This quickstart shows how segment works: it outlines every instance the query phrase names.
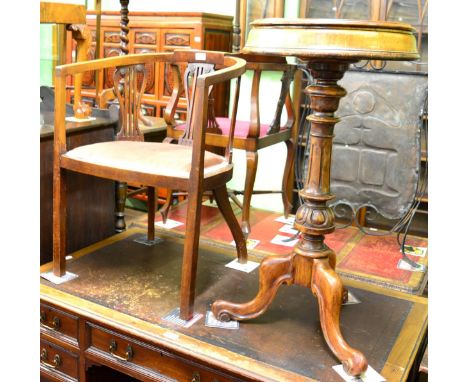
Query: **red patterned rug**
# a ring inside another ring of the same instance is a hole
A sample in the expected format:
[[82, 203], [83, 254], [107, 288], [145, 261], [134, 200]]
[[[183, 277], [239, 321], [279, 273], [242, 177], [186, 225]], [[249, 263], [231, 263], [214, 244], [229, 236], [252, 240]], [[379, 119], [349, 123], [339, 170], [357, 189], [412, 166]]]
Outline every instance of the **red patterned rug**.
[[[413, 269], [401, 261], [402, 257], [396, 235], [374, 236], [364, 234], [358, 228], [348, 227], [343, 229], [336, 229], [334, 233], [326, 236], [326, 244], [337, 253], [337, 271], [343, 279], [351, 278], [414, 294], [421, 294], [424, 289], [427, 279], [428, 252], [423, 249], [419, 256], [407, 256], [416, 263], [426, 266], [423, 271]], [[291, 252], [295, 241], [286, 239], [294, 239], [294, 231], [291, 223], [293, 216], [286, 220], [278, 213], [251, 208], [251, 232], [248, 243], [249, 252], [253, 260], [259, 260], [265, 256], [277, 254], [285, 254]], [[201, 240], [223, 246], [233, 246], [233, 239], [228, 227], [214, 203], [207, 201], [202, 206]], [[155, 220], [156, 229], [174, 232], [179, 235], [185, 233], [186, 203], [182, 202], [172, 208], [169, 214], [167, 227], [161, 226], [161, 217], [158, 213]], [[427, 239], [411, 236], [407, 238], [407, 245], [419, 248], [427, 248]], [[240, 222], [241, 211], [237, 206], [233, 205], [233, 209]], [[146, 222], [143, 218], [135, 224], [139, 226], [146, 226]]]

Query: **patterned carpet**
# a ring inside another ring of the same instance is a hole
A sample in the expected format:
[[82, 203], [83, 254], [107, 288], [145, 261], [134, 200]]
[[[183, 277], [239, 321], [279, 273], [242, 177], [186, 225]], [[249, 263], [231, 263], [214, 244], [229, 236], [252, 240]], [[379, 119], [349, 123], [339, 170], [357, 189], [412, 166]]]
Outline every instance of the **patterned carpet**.
[[[400, 248], [395, 235], [375, 236], [366, 235], [353, 226], [342, 229], [336, 229], [334, 233], [327, 235], [326, 244], [337, 253], [337, 271], [343, 279], [349, 278], [356, 279], [413, 294], [422, 294], [427, 281], [428, 252], [424, 250], [417, 256], [407, 256], [412, 260], [425, 266], [425, 270], [415, 270], [401, 262]], [[286, 221], [281, 214], [258, 209], [251, 209], [251, 232], [248, 243], [249, 254], [254, 261], [270, 255], [289, 253], [292, 249], [295, 241], [284, 242], [285, 239], [294, 238], [294, 231], [292, 226], [293, 216]], [[219, 246], [232, 246], [233, 238], [214, 202], [205, 201], [202, 208], [201, 240]], [[162, 230], [178, 235], [183, 235], [185, 231], [186, 209], [186, 203], [182, 202], [171, 209], [167, 226], [162, 226], [161, 217], [158, 213], [155, 220], [157, 230]], [[427, 239], [411, 236], [407, 240], [407, 245], [418, 247], [427, 248]], [[146, 214], [135, 220], [133, 224], [140, 227], [146, 227]], [[233, 205], [233, 209], [239, 220], [241, 211], [237, 206]]]

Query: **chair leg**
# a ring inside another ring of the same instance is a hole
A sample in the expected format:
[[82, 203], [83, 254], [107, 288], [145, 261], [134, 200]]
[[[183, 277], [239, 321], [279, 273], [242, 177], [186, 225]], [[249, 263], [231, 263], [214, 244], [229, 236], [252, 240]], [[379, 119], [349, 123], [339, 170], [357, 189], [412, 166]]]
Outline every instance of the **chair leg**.
[[238, 261], [243, 264], [247, 263], [248, 256], [245, 237], [244, 236], [230, 204], [227, 189], [225, 184], [223, 186], [213, 190], [214, 195], [217, 204], [225, 220], [228, 225], [232, 235], [235, 241], [237, 250]]
[[127, 191], [127, 183], [120, 182], [116, 182], [116, 203], [115, 210], [116, 208], [115, 215], [115, 231], [119, 233], [126, 230], [125, 213], [124, 214], [125, 208], [126, 197]]
[[155, 198], [156, 193], [154, 187], [148, 186], [147, 189], [147, 208], [148, 212], [147, 217], [148, 220], [147, 225], [147, 240], [149, 241], [154, 240], [155, 236], [155, 226], [154, 228], [155, 214], [156, 205]]
[[166, 201], [159, 211], [161, 213], [163, 224], [166, 224], [167, 219], [170, 208], [172, 204], [173, 195], [173, 191], [172, 189], [168, 189], [167, 192], [167, 196]]
[[246, 237], [250, 234], [251, 230], [250, 225], [250, 205], [256, 176], [258, 161], [258, 151], [246, 151], [247, 166], [244, 193], [242, 213], [242, 231]]
[[293, 170], [294, 159], [295, 149], [295, 145], [292, 139], [284, 141], [287, 147], [287, 156], [284, 171], [282, 185], [282, 197], [284, 209], [284, 217], [287, 218], [292, 209], [292, 205], [289, 200], [288, 189], [289, 180], [291, 177], [291, 173]]
[[180, 318], [184, 320], [189, 320], [193, 317], [196, 279], [198, 251], [200, 232], [201, 211], [202, 191], [199, 189], [193, 192], [189, 192], [188, 197], [188, 206], [186, 222], [186, 234], [184, 244], [183, 262], [182, 269], [181, 285]]
[[67, 201], [66, 194], [66, 172], [62, 169], [58, 168], [54, 170], [53, 195], [53, 274], [60, 277], [64, 275], [66, 271], [66, 262], [65, 258], [66, 254], [66, 205]]

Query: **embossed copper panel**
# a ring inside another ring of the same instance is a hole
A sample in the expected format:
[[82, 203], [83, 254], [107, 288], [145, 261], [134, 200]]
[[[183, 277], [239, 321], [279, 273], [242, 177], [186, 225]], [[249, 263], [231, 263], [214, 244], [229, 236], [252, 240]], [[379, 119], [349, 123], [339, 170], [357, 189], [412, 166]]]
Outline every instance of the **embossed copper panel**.
[[332, 192], [337, 196], [333, 204], [344, 202], [356, 209], [365, 204], [373, 205], [384, 217], [391, 219], [401, 218], [409, 208], [415, 196], [418, 179], [420, 159], [420, 123], [419, 116], [425, 99], [427, 86], [427, 76], [414, 74], [376, 73], [349, 71], [340, 83], [347, 91], [347, 96], [342, 99], [337, 114], [342, 120], [336, 125], [333, 147], [331, 176], [332, 180]]

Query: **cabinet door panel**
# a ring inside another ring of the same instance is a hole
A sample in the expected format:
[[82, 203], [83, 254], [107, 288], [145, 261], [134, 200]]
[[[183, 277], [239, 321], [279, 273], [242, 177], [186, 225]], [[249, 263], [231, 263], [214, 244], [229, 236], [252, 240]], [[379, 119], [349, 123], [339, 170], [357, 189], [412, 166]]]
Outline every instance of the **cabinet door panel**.
[[192, 47], [194, 43], [194, 31], [191, 29], [168, 29], [163, 31], [163, 45], [170, 47]]
[[134, 43], [136, 44], [153, 45], [157, 45], [157, 32], [155, 31], [151, 31], [147, 30], [149, 31], [135, 31], [134, 38]]

